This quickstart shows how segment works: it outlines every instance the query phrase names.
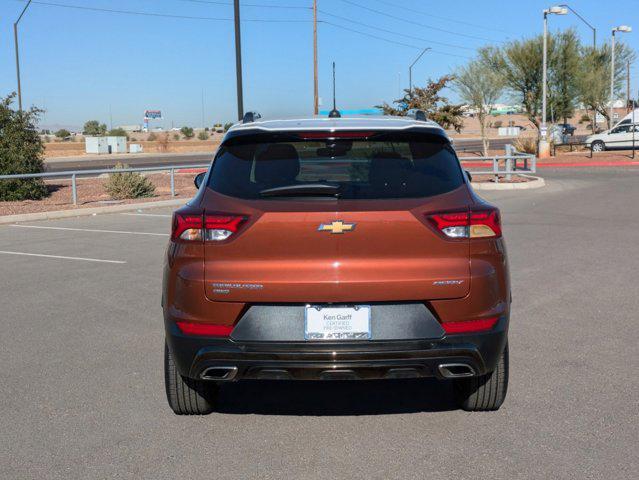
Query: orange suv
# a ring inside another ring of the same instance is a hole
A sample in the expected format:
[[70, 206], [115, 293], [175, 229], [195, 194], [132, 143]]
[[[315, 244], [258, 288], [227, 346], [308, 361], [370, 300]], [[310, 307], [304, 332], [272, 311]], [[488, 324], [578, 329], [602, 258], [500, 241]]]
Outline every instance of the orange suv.
[[205, 414], [214, 410], [216, 392], [222, 382], [250, 379], [306, 380], [342, 380], [434, 377], [453, 382], [460, 406], [467, 410], [498, 410], [506, 395], [508, 376], [508, 325], [511, 300], [507, 258], [498, 209], [476, 196], [443, 129], [417, 112], [416, 117], [334, 118], [264, 121], [250, 115], [228, 131], [209, 170], [197, 176], [198, 195], [173, 214], [171, 238], [166, 252], [162, 301], [166, 333], [165, 378], [168, 403], [176, 414]]

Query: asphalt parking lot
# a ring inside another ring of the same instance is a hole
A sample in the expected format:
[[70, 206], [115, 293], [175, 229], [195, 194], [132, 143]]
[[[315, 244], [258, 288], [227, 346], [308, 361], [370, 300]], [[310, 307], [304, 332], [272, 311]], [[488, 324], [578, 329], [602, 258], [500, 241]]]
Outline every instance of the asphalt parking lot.
[[538, 190], [487, 192], [481, 194], [501, 207], [511, 262], [513, 307], [510, 336], [511, 372], [508, 398], [499, 412], [468, 413], [455, 409], [449, 384], [429, 381], [228, 384], [222, 389], [220, 412], [204, 417], [176, 417], [166, 404], [162, 372], [163, 328], [160, 300], [162, 259], [169, 232], [170, 210], [161, 209], [0, 226], [0, 301], [3, 327], [0, 342], [1, 381], [0, 386], [0, 478], [297, 478], [364, 478], [635, 479], [639, 468], [639, 345], [639, 168], [543, 170], [548, 186]]

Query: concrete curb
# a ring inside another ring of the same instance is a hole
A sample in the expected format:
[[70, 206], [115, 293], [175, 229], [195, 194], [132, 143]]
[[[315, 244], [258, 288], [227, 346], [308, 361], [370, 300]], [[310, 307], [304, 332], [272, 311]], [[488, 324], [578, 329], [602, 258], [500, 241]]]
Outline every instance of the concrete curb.
[[20, 222], [45, 220], [83, 216], [87, 216], [97, 214], [123, 212], [136, 210], [142, 208], [152, 208], [174, 206], [179, 206], [184, 204], [190, 199], [181, 199], [167, 200], [151, 202], [124, 204], [85, 208], [32, 213], [0, 216], [0, 224], [6, 224]]
[[532, 189], [540, 188], [545, 186], [545, 182], [543, 178], [529, 175], [521, 175], [534, 180], [522, 183], [501, 183], [483, 182], [471, 183], [474, 190], [509, 190]]

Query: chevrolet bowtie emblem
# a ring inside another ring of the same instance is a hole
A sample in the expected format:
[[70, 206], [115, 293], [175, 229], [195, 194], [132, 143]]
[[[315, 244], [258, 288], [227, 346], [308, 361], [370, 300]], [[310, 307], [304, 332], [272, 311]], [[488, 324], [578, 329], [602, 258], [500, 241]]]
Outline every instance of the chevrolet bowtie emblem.
[[334, 234], [342, 234], [342, 233], [354, 230], [356, 225], [355, 223], [345, 223], [340, 220], [338, 221], [334, 221], [329, 224], [322, 224], [318, 227], [318, 231], [328, 231]]

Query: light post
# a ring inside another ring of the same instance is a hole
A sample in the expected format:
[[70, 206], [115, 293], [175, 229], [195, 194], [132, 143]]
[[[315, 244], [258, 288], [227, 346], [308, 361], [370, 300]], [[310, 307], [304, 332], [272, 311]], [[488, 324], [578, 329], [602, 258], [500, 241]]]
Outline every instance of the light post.
[[239, 0], [234, 0], [234, 15], [235, 37], [236, 68], [236, 78], [237, 100], [238, 118], [241, 122], [244, 114], [243, 103], [242, 67], [241, 52], [240, 8]]
[[422, 51], [409, 67], [409, 95], [411, 99], [412, 97], [413, 86], [412, 83], [412, 68], [417, 62], [426, 52], [427, 51], [432, 49], [428, 47], [422, 50]]
[[623, 25], [612, 28], [611, 51], [611, 74], [610, 97], [610, 109], [609, 128], [612, 128], [613, 124], [614, 104], [614, 99], [615, 61], [615, 33], [617, 32], [628, 33], [632, 31], [631, 27], [626, 25]]
[[565, 15], [569, 12], [566, 7], [558, 6], [554, 6], [543, 11], [543, 18], [544, 22], [543, 27], [543, 56], [542, 79], [542, 115], [540, 132], [541, 136], [539, 143], [539, 158], [547, 158], [550, 154], [550, 147], [547, 138], [546, 112], [547, 108], [547, 18], [548, 14]]
[[571, 11], [573, 13], [585, 24], [592, 30], [593, 34], [593, 48], [596, 48], [596, 28], [593, 26], [587, 21], [576, 11], [573, 8], [566, 4], [561, 4], [560, 7], [564, 7]]
[[30, 4], [32, 0], [28, 0], [28, 1], [17, 20], [13, 25], [14, 29], [15, 53], [16, 65], [17, 83], [18, 103], [19, 111], [22, 112], [22, 98], [21, 87], [20, 68], [19, 55], [18, 32], [18, 24], [25, 13]]

